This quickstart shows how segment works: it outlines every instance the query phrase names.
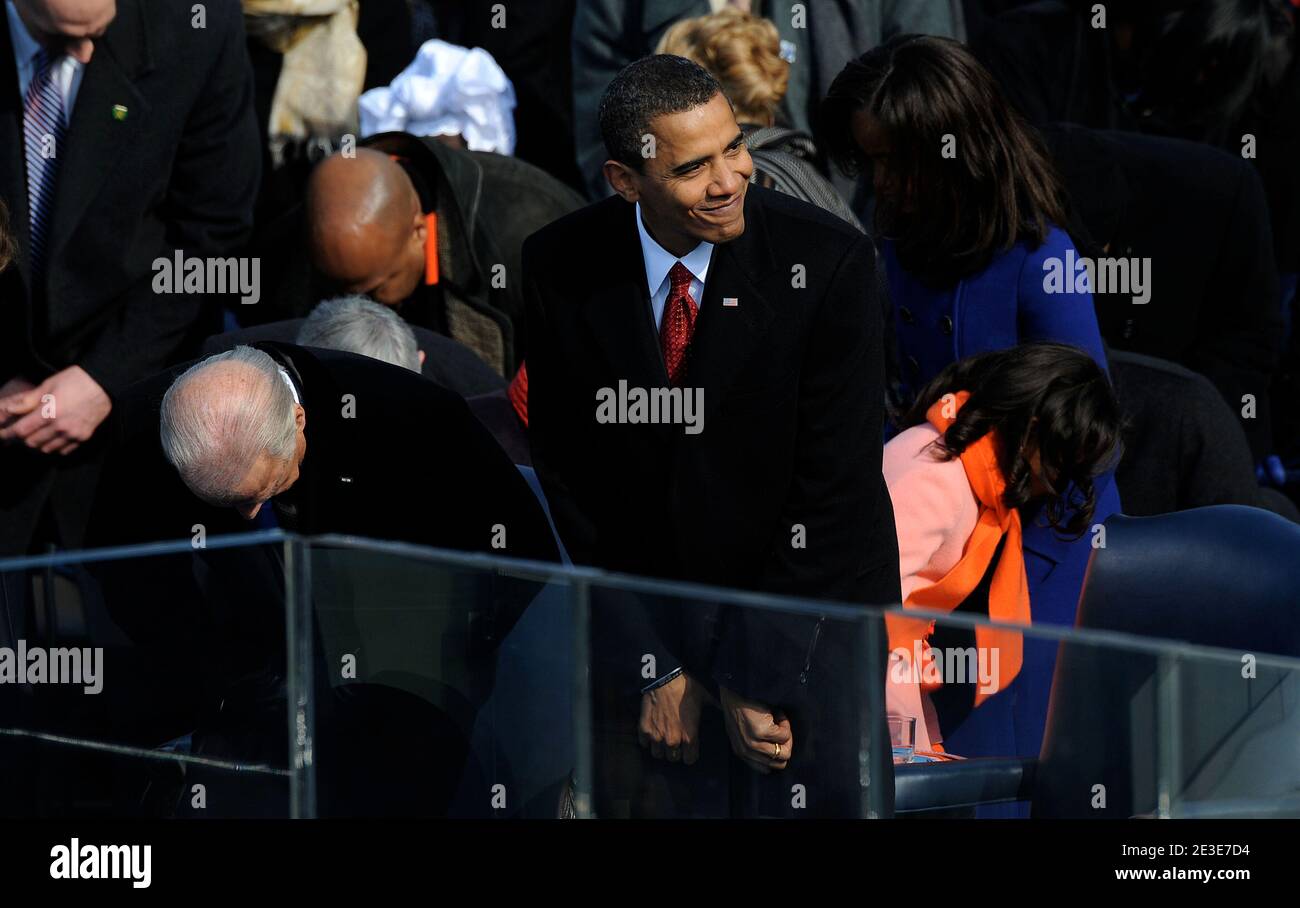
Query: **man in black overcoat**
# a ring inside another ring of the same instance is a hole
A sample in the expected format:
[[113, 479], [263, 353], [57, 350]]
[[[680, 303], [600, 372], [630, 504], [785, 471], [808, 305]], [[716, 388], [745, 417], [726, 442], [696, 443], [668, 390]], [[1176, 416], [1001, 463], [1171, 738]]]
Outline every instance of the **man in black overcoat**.
[[[529, 325], [529, 428], [535, 465], [572, 560], [624, 572], [864, 605], [899, 602], [899, 572], [892, 508], [881, 473], [884, 363], [876, 255], [870, 239], [813, 206], [747, 184], [753, 166], [731, 108], [710, 74], [682, 58], [658, 55], [631, 64], [612, 82], [601, 105], [601, 123], [611, 160], [604, 167], [616, 195], [559, 221], [529, 238], [523, 257]], [[626, 755], [601, 762], [634, 727], [670, 775], [684, 776], [687, 788], [718, 779], [713, 766], [672, 766], [727, 749], [721, 730], [699, 730], [704, 705], [715, 697], [738, 759], [729, 796], [740, 813], [783, 814], [792, 811], [791, 785], [803, 783], [807, 805], [791, 815], [853, 815], [862, 810], [857, 758], [865, 694], [863, 648], [846, 624], [801, 615], [645, 599], [614, 604], [593, 599], [593, 682], [599, 704], [597, 786], [625, 777]], [[606, 788], [595, 795], [605, 812], [700, 812], [700, 801], [674, 793], [675, 809]], [[682, 405], [653, 423], [624, 402], [653, 391]]]
[[128, 385], [194, 353], [199, 339], [213, 328], [204, 305], [213, 288], [191, 293], [157, 281], [159, 260], [225, 257], [238, 249], [250, 230], [261, 166], [241, 11], [236, 0], [214, 0], [198, 8], [165, 0], [97, 0], [17, 0], [0, 22], [0, 194], [5, 200], [18, 255], [0, 282], [0, 554], [18, 554], [50, 544], [80, 548], [102, 453], [96, 432]]

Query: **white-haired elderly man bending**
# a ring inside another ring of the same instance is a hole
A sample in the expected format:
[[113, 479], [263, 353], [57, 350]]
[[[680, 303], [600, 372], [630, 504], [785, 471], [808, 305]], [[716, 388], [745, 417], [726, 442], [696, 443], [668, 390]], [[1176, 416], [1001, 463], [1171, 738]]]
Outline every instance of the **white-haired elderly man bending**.
[[[370, 357], [420, 373], [425, 363], [425, 353], [419, 346], [414, 329], [391, 309], [361, 295], [349, 295], [321, 302], [304, 320], [296, 335], [297, 343], [302, 346], [346, 351]], [[513, 462], [531, 468], [531, 460], [525, 426], [520, 421], [504, 388], [464, 396], [472, 412], [490, 432]], [[444, 386], [455, 388], [443, 381]]]
[[160, 435], [163, 452], [186, 486], [199, 499], [216, 507], [232, 507], [250, 521], [270, 502], [279, 527], [307, 535], [338, 533], [541, 560], [559, 560], [547, 519], [523, 477], [459, 396], [409, 370], [352, 353], [265, 342], [208, 357], [179, 375], [162, 397]]
[[163, 397], [161, 439], [166, 456], [195, 495], [209, 504], [234, 507], [245, 519], [253, 519], [264, 503], [297, 483], [306, 450], [306, 413], [286, 372], [265, 352], [246, 346], [206, 359], [180, 376]]
[[425, 359], [425, 352], [419, 348], [414, 329], [391, 309], [361, 295], [348, 295], [320, 302], [306, 317], [297, 333], [297, 343], [302, 346], [346, 351], [369, 357], [420, 373]]

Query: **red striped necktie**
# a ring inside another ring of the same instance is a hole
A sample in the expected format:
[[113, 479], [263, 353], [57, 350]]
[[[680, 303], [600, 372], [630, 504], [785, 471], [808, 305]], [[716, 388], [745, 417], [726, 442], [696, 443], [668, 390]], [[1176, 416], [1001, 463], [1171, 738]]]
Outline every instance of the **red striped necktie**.
[[679, 260], [669, 272], [670, 288], [660, 327], [660, 341], [670, 386], [679, 386], [685, 375], [688, 351], [692, 339], [699, 306], [690, 294], [691, 273]]

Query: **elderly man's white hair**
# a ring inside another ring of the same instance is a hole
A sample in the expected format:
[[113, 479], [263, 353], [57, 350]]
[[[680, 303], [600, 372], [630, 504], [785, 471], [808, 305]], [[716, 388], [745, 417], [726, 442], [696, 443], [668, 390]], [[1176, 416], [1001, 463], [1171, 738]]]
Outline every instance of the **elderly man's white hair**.
[[164, 395], [161, 407], [160, 436], [164, 454], [193, 492], [215, 503], [234, 503], [237, 486], [264, 454], [281, 461], [293, 458], [297, 452], [297, 430], [293, 393], [281, 374], [277, 363], [265, 352], [246, 346], [239, 346], [230, 351], [206, 358], [179, 376]]
[[299, 330], [297, 341], [300, 345], [350, 352], [376, 359], [420, 373], [421, 369], [417, 340], [411, 327], [391, 309], [361, 295], [348, 295], [322, 302], [312, 310]]

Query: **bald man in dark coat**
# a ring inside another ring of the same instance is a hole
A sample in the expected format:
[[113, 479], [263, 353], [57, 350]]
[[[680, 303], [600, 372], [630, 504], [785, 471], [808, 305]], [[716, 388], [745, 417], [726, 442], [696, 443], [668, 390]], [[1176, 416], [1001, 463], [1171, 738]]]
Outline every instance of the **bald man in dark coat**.
[[527, 352], [522, 326], [523, 301], [520, 262], [523, 240], [531, 233], [583, 204], [576, 192], [534, 166], [507, 156], [457, 149], [435, 138], [418, 138], [405, 133], [384, 133], [368, 139], [350, 155], [342, 153], [326, 159], [311, 173], [303, 214], [309, 239], [308, 255], [314, 271], [313, 299], [299, 306], [302, 315], [316, 299], [340, 293], [362, 293], [397, 309], [407, 321], [453, 338], [471, 348], [503, 377], [510, 377]]

